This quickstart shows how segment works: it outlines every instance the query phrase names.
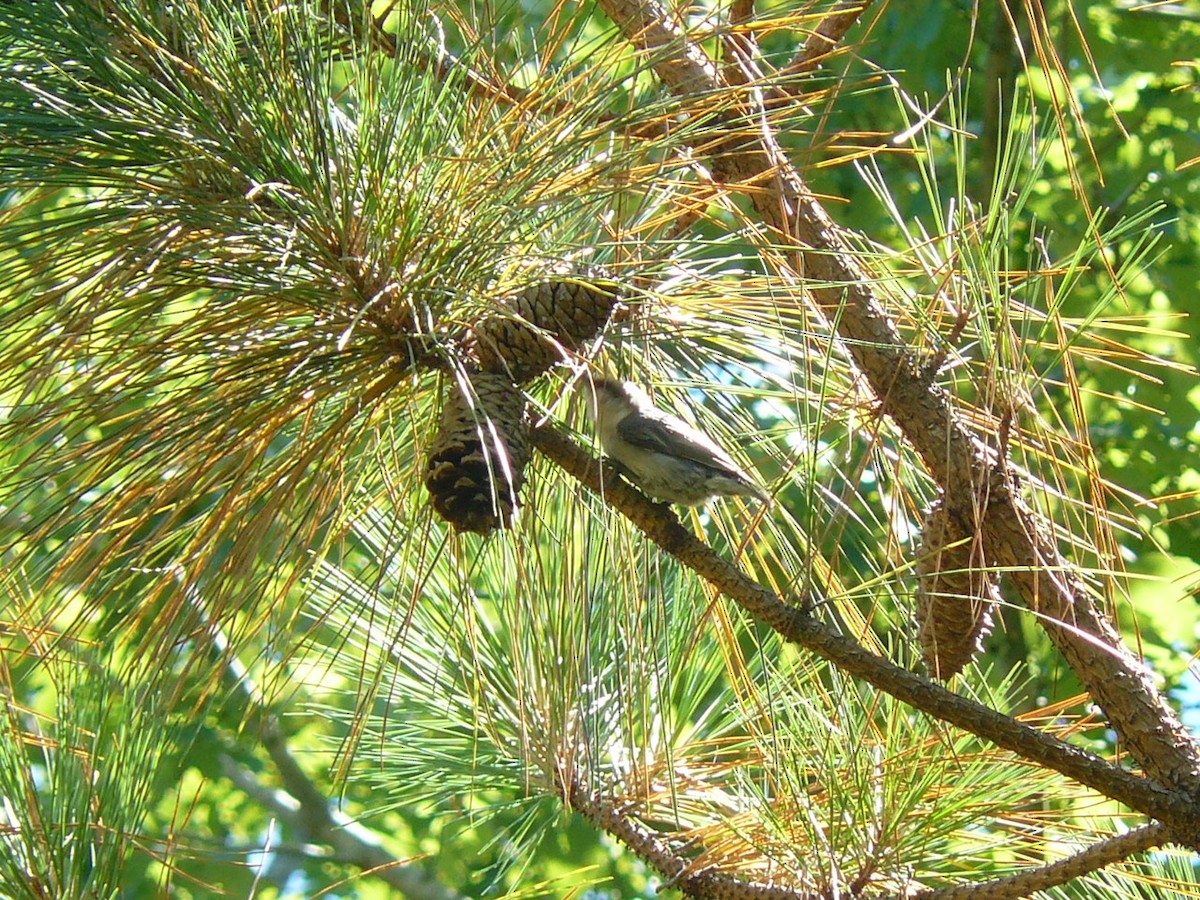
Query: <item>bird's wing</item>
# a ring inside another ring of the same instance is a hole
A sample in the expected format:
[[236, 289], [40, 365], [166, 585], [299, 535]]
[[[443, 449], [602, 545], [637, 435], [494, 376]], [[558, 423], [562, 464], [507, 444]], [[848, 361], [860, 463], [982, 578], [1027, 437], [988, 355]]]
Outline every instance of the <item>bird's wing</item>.
[[734, 461], [725, 450], [704, 434], [682, 422], [673, 422], [671, 426], [650, 415], [628, 416], [619, 423], [616, 430], [619, 437], [636, 447], [646, 450], [684, 458], [743, 480], [749, 480], [745, 473]]

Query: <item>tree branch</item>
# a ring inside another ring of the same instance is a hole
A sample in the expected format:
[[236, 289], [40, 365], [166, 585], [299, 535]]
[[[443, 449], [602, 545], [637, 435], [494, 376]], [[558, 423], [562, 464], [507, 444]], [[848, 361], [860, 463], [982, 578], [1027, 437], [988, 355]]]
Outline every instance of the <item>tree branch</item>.
[[797, 52], [789, 64], [780, 71], [780, 76], [791, 78], [818, 67], [872, 3], [874, 0], [840, 0], [836, 8], [820, 22], [817, 28], [810, 33], [804, 44]]
[[[222, 772], [242, 791], [292, 828], [308, 842], [332, 847], [333, 861], [353, 865], [401, 892], [412, 900], [461, 900], [462, 895], [448, 888], [420, 866], [399, 860], [383, 849], [375, 835], [342, 813], [330, 811], [328, 803], [305, 775], [300, 783], [292, 776], [289, 790], [273, 788], [259, 782], [254, 775], [227, 755], [222, 755]], [[309, 796], [309, 801], [298, 800], [292, 787]], [[322, 801], [319, 808], [312, 801], [317, 797]], [[295, 771], [301, 771], [288, 754]]]
[[570, 808], [580, 813], [595, 826], [615, 837], [669, 880], [665, 886], [679, 889], [685, 896], [718, 900], [821, 900], [816, 894], [783, 887], [759, 884], [738, 879], [726, 873], [709, 869], [691, 871], [692, 861], [674, 852], [669, 843], [645, 827], [625, 810], [576, 782], [561, 786]]
[[[224, 631], [211, 625], [213, 646], [224, 669], [226, 681], [246, 697], [250, 714], [261, 721], [261, 742], [279, 773], [285, 790], [275, 789], [259, 783], [255, 777], [229, 758], [221, 760], [225, 774], [250, 796], [292, 827], [308, 841], [332, 847], [337, 862], [351, 865], [397, 889], [413, 900], [462, 900], [462, 895], [444, 885], [422, 866], [398, 859], [386, 850], [376, 834], [333, 806], [325, 795], [307, 775], [291, 753], [277, 718], [271, 713], [248, 671], [232, 651]], [[203, 617], [204, 611], [197, 597], [191, 598]]]
[[[749, 146], [713, 157], [712, 172], [732, 188], [740, 186], [771, 233], [770, 238], [792, 247], [796, 261], [787, 276], [811, 285], [810, 296], [817, 310], [832, 323], [879, 400], [881, 411], [892, 419], [916, 450], [963, 522], [974, 522], [977, 508], [986, 557], [1009, 571], [1024, 600], [1119, 733], [1130, 753], [1149, 774], [1167, 783], [1200, 793], [1200, 751], [1165, 699], [1156, 691], [1150, 671], [1129, 650], [1092, 600], [1083, 581], [1059, 552], [1049, 529], [1012, 489], [995, 490], [995, 471], [1003, 466], [996, 449], [975, 435], [957, 415], [950, 394], [928, 378], [915, 353], [907, 346], [850, 250], [848, 242], [782, 150], [763, 110], [756, 110], [753, 118], [763, 123]], [[718, 127], [745, 141], [745, 112], [722, 109], [711, 99], [725, 88], [710, 60], [668, 18], [655, 0], [600, 0], [600, 5], [634, 45], [649, 53], [658, 76], [677, 96], [703, 98]], [[783, 253], [763, 254], [768, 265], [787, 266]], [[743, 103], [754, 94], [738, 94]]]
[[1167, 841], [1167, 829], [1161, 824], [1155, 823], [1098, 842], [1082, 851], [1057, 862], [1003, 879], [923, 892], [915, 895], [914, 900], [1015, 900], [1057, 886], [1125, 859], [1136, 853], [1146, 851]]
[[543, 425], [533, 428], [532, 439], [537, 449], [623, 514], [661, 548], [732, 599], [758, 621], [777, 631], [780, 635], [918, 709], [1071, 778], [1170, 826], [1172, 839], [1200, 849], [1200, 802], [1147, 778], [1136, 776], [1098, 757], [949, 690], [868, 651], [854, 640], [839, 634], [798, 606], [789, 605], [691, 533], [668, 507], [653, 502], [625, 482], [611, 466], [604, 465], [557, 426]]

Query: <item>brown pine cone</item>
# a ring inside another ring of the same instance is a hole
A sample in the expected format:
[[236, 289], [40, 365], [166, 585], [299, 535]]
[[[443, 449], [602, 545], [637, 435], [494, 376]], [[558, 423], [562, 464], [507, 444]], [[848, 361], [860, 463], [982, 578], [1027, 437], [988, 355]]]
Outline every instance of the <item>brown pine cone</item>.
[[947, 511], [943, 500], [938, 500], [926, 512], [916, 568], [918, 577], [917, 610], [920, 643], [925, 661], [936, 678], [947, 680], [962, 670], [982, 649], [982, 642], [992, 630], [992, 609], [999, 600], [998, 573], [989, 570], [977, 539], [964, 540], [969, 535]]
[[439, 428], [430, 448], [425, 479], [435, 510], [457, 531], [468, 531], [486, 535], [498, 528], [512, 527], [530, 453], [529, 425], [524, 395], [507, 377], [478, 371], [470, 376], [470, 392], [465, 394], [459, 382], [453, 385], [444, 406]]

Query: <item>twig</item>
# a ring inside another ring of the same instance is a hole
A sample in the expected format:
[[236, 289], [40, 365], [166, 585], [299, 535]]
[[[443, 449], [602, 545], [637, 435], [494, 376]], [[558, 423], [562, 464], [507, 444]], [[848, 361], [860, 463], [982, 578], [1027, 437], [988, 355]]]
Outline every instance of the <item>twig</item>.
[[1169, 841], [1167, 828], [1158, 822], [1101, 841], [1060, 861], [1006, 878], [980, 883], [922, 892], [914, 896], [912, 900], [1015, 900], [1062, 884]]
[[811, 32], [804, 44], [797, 52], [791, 61], [778, 73], [784, 77], [792, 77], [817, 68], [828, 54], [843, 39], [845, 35], [871, 5], [874, 0], [841, 0], [832, 12], [823, 19], [816, 29]]
[[[975, 504], [984, 508], [980, 524], [989, 559], [1012, 573], [1013, 583], [1119, 733], [1127, 750], [1149, 774], [1164, 782], [1200, 793], [1200, 751], [1168, 703], [1156, 690], [1151, 673], [1129, 650], [1092, 600], [1082, 579], [1061, 555], [1050, 531], [1013, 490], [991, 490], [998, 461], [995, 450], [983, 443], [957, 415], [948, 393], [923, 377], [921, 362], [902, 338], [851, 251], [849, 243], [788, 159], [769, 124], [757, 132], [754, 146], [713, 156], [712, 171], [731, 188], [741, 187], [775, 239], [789, 244], [797, 261], [787, 276], [814, 285], [809, 294], [818, 312], [831, 321], [878, 398], [881, 410], [896, 423], [946, 494], [963, 506], [958, 511], [967, 521]], [[649, 52], [659, 78], [677, 95], [700, 98], [711, 108], [718, 132], [712, 146], [721, 145], [719, 129], [744, 137], [744, 112], [723, 109], [712, 100], [724, 87], [708, 58], [670, 22], [656, 0], [600, 0], [600, 5], [635, 45]], [[783, 253], [764, 256], [771, 265], [787, 265]]]
[[565, 798], [571, 807], [599, 828], [614, 836], [645, 861], [654, 867], [670, 881], [668, 886], [682, 891], [685, 896], [718, 900], [820, 900], [818, 895], [785, 887], [759, 884], [738, 879], [726, 873], [708, 869], [691, 872], [692, 861], [675, 853], [667, 842], [608, 800], [577, 783], [563, 786]]
[[[462, 900], [462, 895], [446, 886], [423, 867], [397, 858], [387, 851], [377, 835], [332, 806], [328, 798], [307, 775], [291, 753], [279, 722], [265, 706], [265, 702], [246, 669], [231, 651], [224, 631], [211, 625], [214, 648], [223, 666], [226, 681], [243, 693], [252, 712], [261, 722], [261, 741], [279, 774], [285, 790], [267, 787], [229, 758], [222, 761], [225, 772], [244, 792], [293, 827], [305, 840], [332, 847], [335, 861], [351, 865], [401, 891], [411, 900]], [[203, 616], [199, 601], [192, 599]]]
[[[259, 782], [254, 774], [224, 754], [221, 760], [223, 773], [243, 792], [290, 826], [307, 842], [332, 847], [331, 861], [353, 865], [405, 894], [411, 900], [461, 900], [462, 895], [448, 888], [420, 866], [398, 860], [381, 847], [377, 837], [342, 813], [329, 811], [328, 802], [301, 772], [302, 782], [296, 780], [295, 773], [283, 779], [289, 790], [272, 788]], [[297, 791], [308, 796], [308, 802], [297, 799]]]
[[1172, 839], [1200, 849], [1200, 802], [1149, 779], [1128, 772], [1083, 749], [1074, 746], [951, 691], [868, 651], [855, 641], [837, 633], [800, 607], [789, 605], [691, 533], [668, 508], [647, 499], [555, 425], [542, 425], [533, 429], [533, 444], [545, 455], [627, 517], [657, 545], [729, 597], [752, 616], [788, 640], [811, 651], [916, 708], [1069, 777], [1170, 826]]
[[736, 25], [744, 25], [749, 23], [753, 19], [755, 12], [755, 0], [732, 0], [730, 6], [729, 19], [731, 24]]

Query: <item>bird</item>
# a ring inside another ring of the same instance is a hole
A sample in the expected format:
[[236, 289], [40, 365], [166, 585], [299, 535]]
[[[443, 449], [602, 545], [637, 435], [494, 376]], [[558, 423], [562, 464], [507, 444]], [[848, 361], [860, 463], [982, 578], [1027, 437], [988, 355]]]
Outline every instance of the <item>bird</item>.
[[769, 502], [771, 496], [712, 438], [679, 418], [655, 407], [646, 393], [636, 384], [606, 377], [583, 379], [577, 388], [589, 400], [587, 407], [601, 447], [631, 481], [652, 497], [664, 503], [697, 506], [717, 497], [743, 496]]

